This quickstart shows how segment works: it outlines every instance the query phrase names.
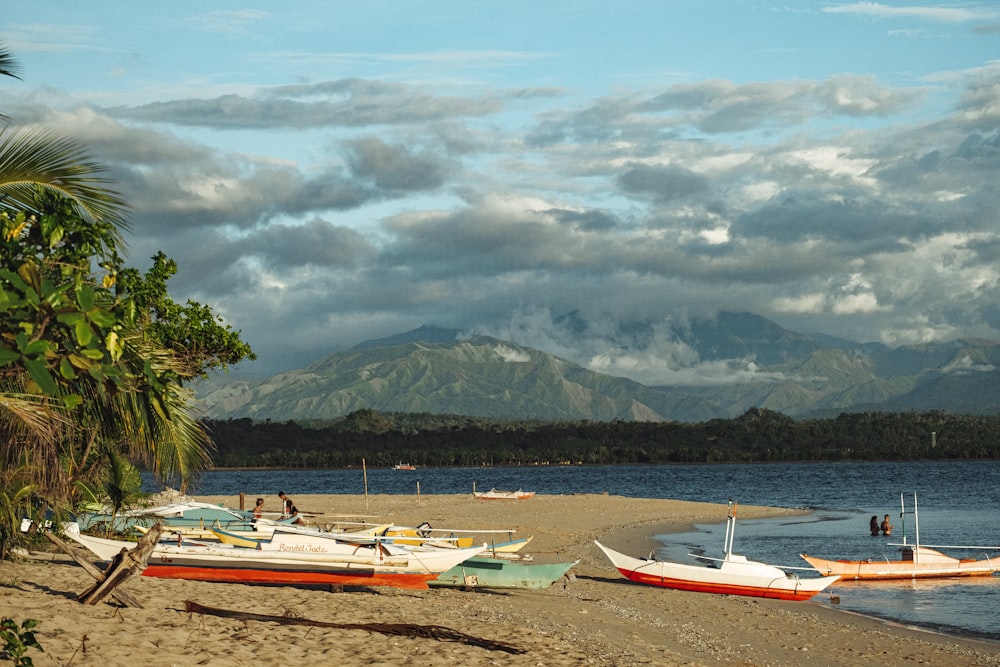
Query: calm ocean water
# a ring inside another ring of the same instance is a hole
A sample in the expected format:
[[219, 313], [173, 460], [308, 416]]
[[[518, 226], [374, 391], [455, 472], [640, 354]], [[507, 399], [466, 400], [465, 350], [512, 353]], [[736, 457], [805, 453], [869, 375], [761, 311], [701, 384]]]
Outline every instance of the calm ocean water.
[[[370, 468], [366, 473], [369, 494], [415, 494], [418, 482], [421, 494], [456, 494], [492, 488], [533, 490], [540, 494], [603, 493], [634, 497], [683, 499], [720, 504], [719, 524], [699, 526], [692, 533], [657, 536], [663, 544], [658, 556], [683, 562], [694, 562], [689, 553], [722, 554], [726, 500], [732, 498], [743, 504], [812, 509], [812, 513], [798, 518], [737, 521], [734, 550], [751, 558], [785, 566], [807, 567], [798, 555], [803, 552], [831, 558], [897, 557], [898, 550], [888, 543], [900, 541], [904, 533], [899, 497], [903, 493], [909, 510], [916, 492], [922, 545], [976, 545], [994, 548], [983, 551], [952, 550], [953, 556], [1000, 558], [1000, 461], [957, 462], [760, 464], [648, 466], [582, 466], [499, 468], [422, 468], [412, 472]], [[822, 604], [938, 631], [1000, 640], [1000, 576], [975, 579], [888, 583], [839, 582], [815, 599]], [[362, 470], [321, 470], [214, 471], [204, 474], [190, 492], [197, 495], [275, 495], [280, 488], [291, 494], [361, 494], [366, 490]], [[890, 514], [896, 529], [890, 538], [871, 537], [867, 529], [870, 516]], [[905, 517], [905, 532], [913, 541], [912, 515]], [[839, 597], [839, 605], [830, 603], [831, 595]], [[158, 488], [148, 481], [149, 491]]]

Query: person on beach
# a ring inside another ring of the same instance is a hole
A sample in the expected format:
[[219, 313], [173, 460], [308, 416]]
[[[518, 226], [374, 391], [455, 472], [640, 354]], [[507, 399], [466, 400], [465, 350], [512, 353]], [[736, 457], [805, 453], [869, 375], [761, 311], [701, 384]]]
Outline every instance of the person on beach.
[[882, 523], [881, 526], [882, 533], [886, 536], [890, 535], [892, 531], [892, 526], [890, 522], [890, 518], [888, 514], [886, 514]]
[[871, 536], [879, 536], [880, 528], [877, 516], [873, 515], [870, 521], [870, 530]]
[[263, 512], [264, 498], [257, 498], [255, 506], [253, 512], [253, 520], [261, 519]]
[[283, 491], [279, 491], [278, 495], [282, 502], [282, 510], [283, 518], [290, 517], [295, 517], [295, 519], [292, 523], [301, 525], [302, 521], [299, 517], [299, 511], [292, 501]]
[[286, 495], [284, 491], [279, 490], [278, 495], [282, 502], [282, 513], [283, 517], [291, 516], [294, 508], [294, 504], [290, 498]]

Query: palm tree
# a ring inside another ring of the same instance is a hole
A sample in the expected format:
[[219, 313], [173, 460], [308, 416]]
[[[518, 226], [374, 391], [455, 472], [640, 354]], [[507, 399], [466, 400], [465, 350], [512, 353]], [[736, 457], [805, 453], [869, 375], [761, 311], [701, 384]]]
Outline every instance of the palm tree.
[[[24, 511], [29, 498], [57, 508], [72, 499], [80, 484], [95, 477], [96, 468], [123, 457], [148, 463], [160, 476], [185, 481], [208, 464], [210, 440], [191, 412], [192, 397], [180, 382], [188, 373], [174, 353], [137, 332], [135, 315], [109, 290], [121, 265], [118, 252], [127, 223], [125, 202], [102, 174], [106, 168], [91, 159], [80, 144], [45, 131], [5, 127], [0, 130], [0, 228], [5, 239], [0, 250], [0, 409], [0, 470], [18, 470], [0, 481], [0, 558], [16, 533], [14, 506]], [[0, 45], [0, 74], [16, 77], [17, 64], [9, 52]], [[96, 285], [90, 266], [95, 258], [108, 272], [104, 285]]]

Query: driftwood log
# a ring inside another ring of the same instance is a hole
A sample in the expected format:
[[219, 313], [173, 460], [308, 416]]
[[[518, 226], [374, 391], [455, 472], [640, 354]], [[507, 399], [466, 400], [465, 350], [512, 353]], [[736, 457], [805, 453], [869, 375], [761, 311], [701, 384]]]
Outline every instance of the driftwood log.
[[162, 525], [156, 524], [146, 533], [142, 537], [136, 546], [130, 550], [123, 548], [92, 587], [78, 596], [78, 601], [84, 604], [94, 605], [108, 595], [114, 592], [117, 587], [135, 575], [140, 573], [145, 569], [147, 561], [163, 531]]
[[[74, 548], [47, 530], [44, 534], [50, 541], [68, 555], [96, 580], [101, 581], [105, 577], [104, 572], [80, 554], [79, 550]], [[119, 588], [111, 591], [112, 597], [120, 603], [128, 607], [143, 608], [137, 599], [124, 589]]]
[[525, 654], [527, 650], [497, 641], [475, 637], [443, 626], [393, 623], [341, 623], [318, 621], [287, 615], [268, 615], [207, 607], [189, 600], [184, 602], [186, 612], [249, 621], [271, 622], [280, 624], [352, 630], [360, 630], [394, 636], [418, 637], [460, 643], [496, 651], [501, 651], [511, 654]]

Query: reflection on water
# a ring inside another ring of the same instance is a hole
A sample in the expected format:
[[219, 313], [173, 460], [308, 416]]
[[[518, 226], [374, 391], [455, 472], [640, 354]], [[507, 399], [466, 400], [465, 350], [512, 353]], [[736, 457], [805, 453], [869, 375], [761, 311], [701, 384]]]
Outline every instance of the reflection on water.
[[1000, 638], [995, 616], [996, 598], [1000, 592], [1000, 576], [956, 579], [878, 582], [846, 582], [834, 592], [841, 596], [841, 606], [850, 610], [892, 620], [903, 620], [941, 631], [959, 634], [974, 634], [996, 640]]

